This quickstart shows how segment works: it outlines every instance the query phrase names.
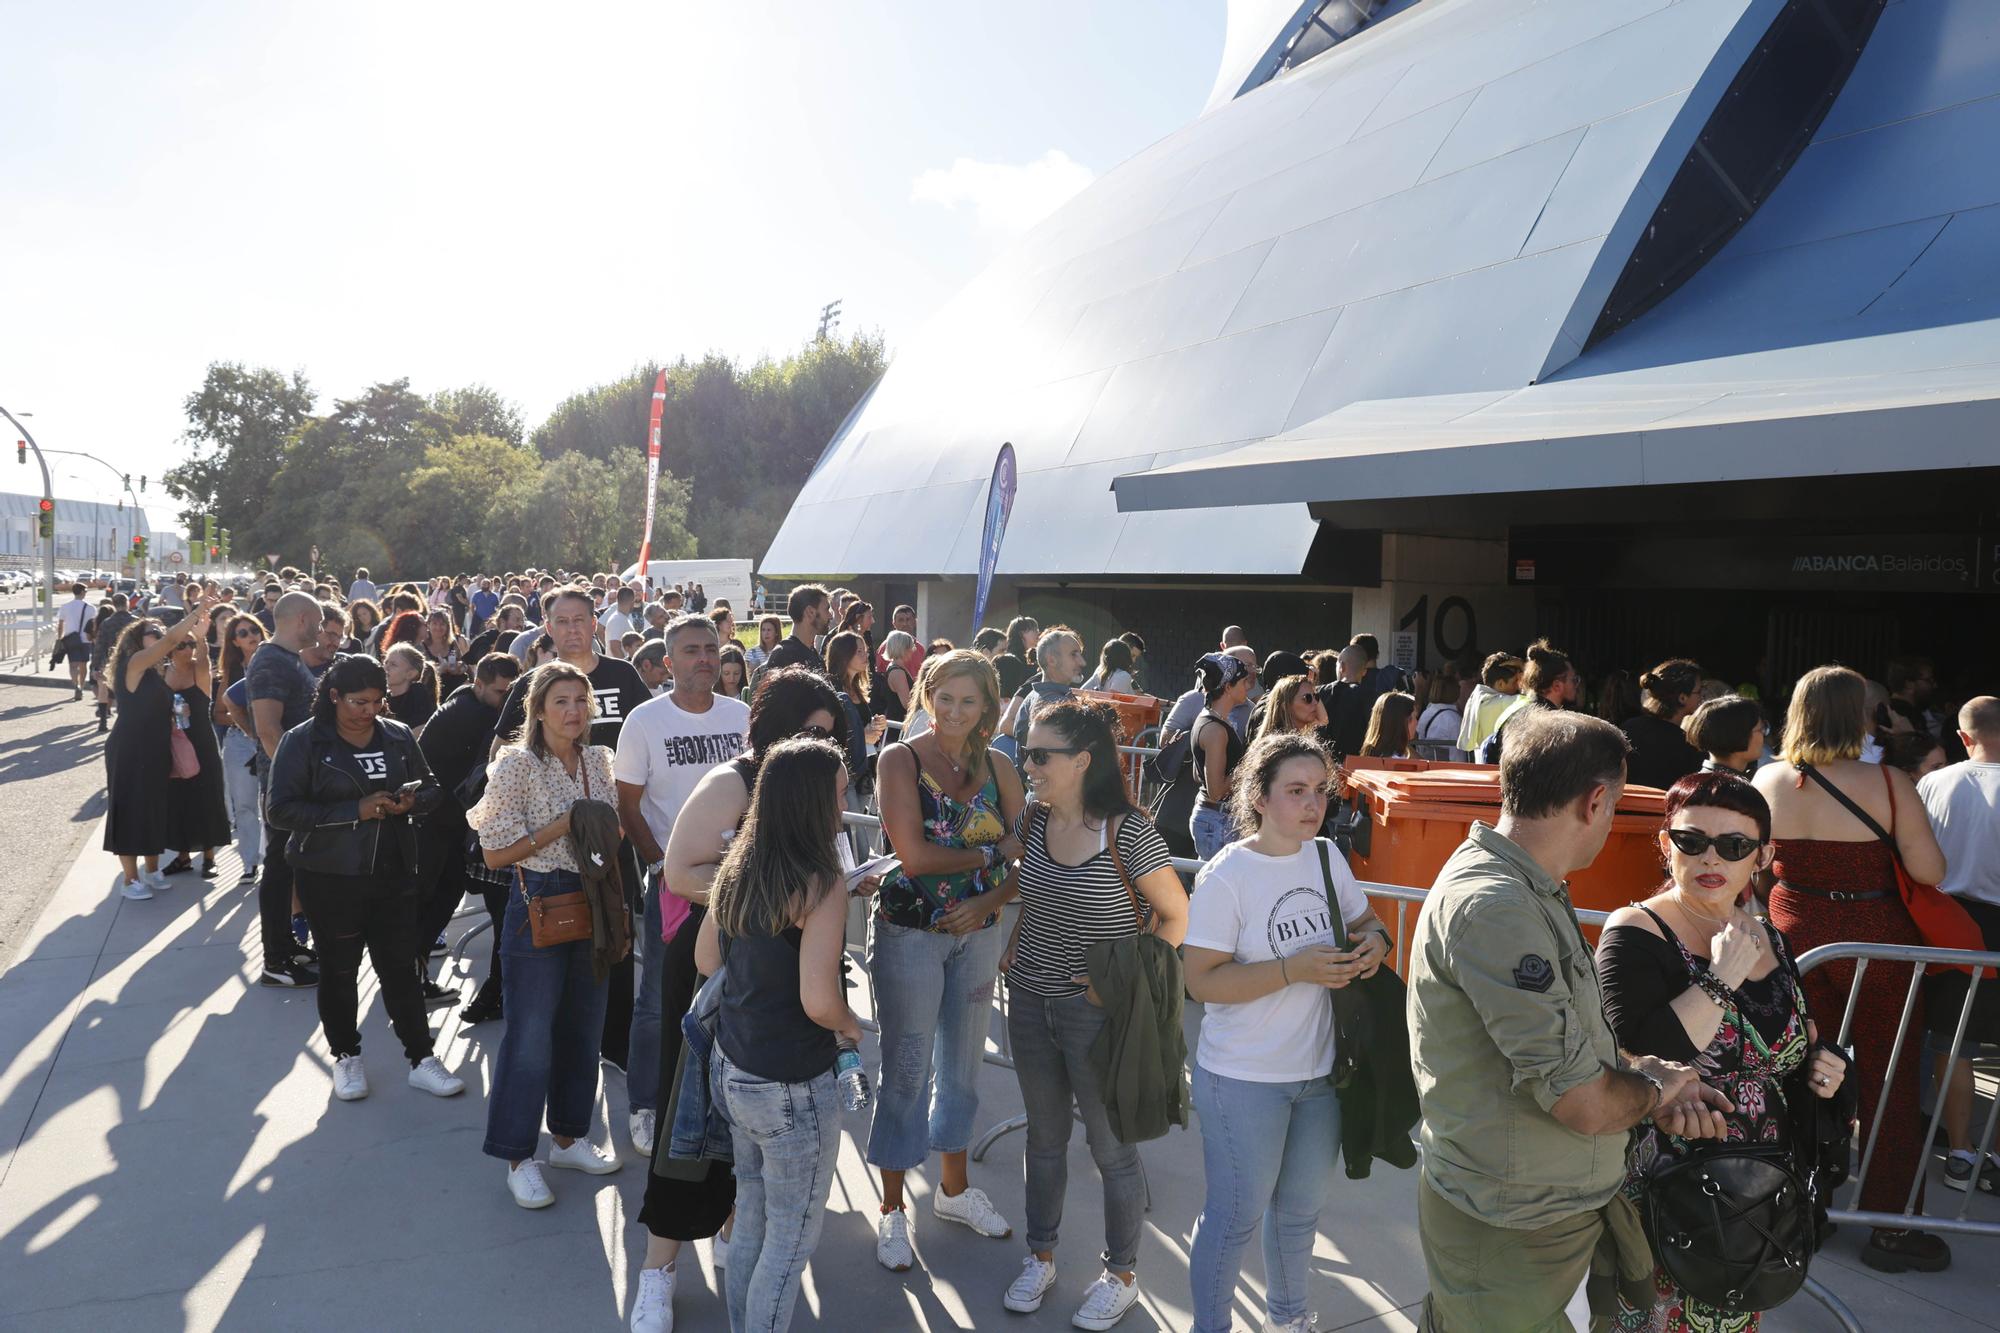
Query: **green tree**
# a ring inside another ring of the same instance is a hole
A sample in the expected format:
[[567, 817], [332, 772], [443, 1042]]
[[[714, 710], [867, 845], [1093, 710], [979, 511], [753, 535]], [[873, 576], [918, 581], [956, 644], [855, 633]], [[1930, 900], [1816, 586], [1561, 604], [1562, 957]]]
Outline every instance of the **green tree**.
[[[613, 465], [572, 450], [544, 463], [535, 474], [519, 476], [496, 493], [487, 512], [481, 544], [490, 564], [512, 568], [527, 566], [590, 569], [622, 568], [636, 560], [643, 519], [643, 487], [621, 482]], [[688, 489], [685, 483], [663, 472], [657, 494], [653, 550], [657, 559], [691, 558], [697, 546], [687, 527]]]
[[518, 406], [485, 385], [475, 384], [460, 389], [443, 391], [432, 396], [429, 406], [449, 422], [454, 434], [467, 436], [489, 436], [518, 447], [524, 443], [524, 429]]
[[493, 568], [484, 543], [490, 499], [524, 482], [534, 482], [541, 466], [532, 450], [492, 435], [455, 435], [428, 448], [422, 464], [407, 477], [407, 507], [417, 529], [409, 551], [397, 553], [410, 570], [467, 573]]
[[265, 509], [289, 442], [310, 417], [316, 398], [302, 371], [290, 373], [232, 362], [210, 363], [202, 385], [184, 401], [189, 426], [180, 439], [192, 456], [167, 471], [162, 480], [170, 495], [183, 502], [181, 517], [184, 524], [210, 512], [218, 516], [218, 526], [229, 527], [245, 551], [268, 549], [243, 541], [253, 529], [253, 519]]

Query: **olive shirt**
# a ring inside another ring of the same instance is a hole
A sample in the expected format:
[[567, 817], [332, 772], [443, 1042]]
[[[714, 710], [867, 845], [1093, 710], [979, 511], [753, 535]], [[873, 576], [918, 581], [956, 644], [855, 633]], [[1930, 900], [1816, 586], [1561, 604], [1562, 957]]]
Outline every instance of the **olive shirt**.
[[1616, 1041], [1604, 1014], [1593, 954], [1583, 938], [1566, 889], [1524, 851], [1487, 824], [1474, 823], [1467, 838], [1447, 861], [1421, 909], [1414, 936], [1407, 994], [1412, 1060], [1421, 1105], [1425, 1179], [1432, 1190], [1464, 1212], [1494, 1226], [1531, 1230], [1605, 1205], [1625, 1181], [1628, 1134], [1581, 1134], [1559, 1123], [1550, 1110], [1561, 1096], [1618, 1064]]

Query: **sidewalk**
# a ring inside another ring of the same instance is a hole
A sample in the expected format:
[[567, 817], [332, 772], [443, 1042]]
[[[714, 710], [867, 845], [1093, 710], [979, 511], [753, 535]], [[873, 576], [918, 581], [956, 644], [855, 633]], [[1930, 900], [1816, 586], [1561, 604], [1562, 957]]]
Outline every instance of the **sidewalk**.
[[[188, 875], [152, 902], [127, 903], [108, 893], [115, 862], [93, 849], [79, 858], [0, 987], [0, 1330], [200, 1329], [620, 1328], [645, 1239], [635, 1222], [646, 1166], [625, 1148], [625, 1170], [603, 1179], [551, 1171], [556, 1206], [533, 1214], [511, 1205], [499, 1164], [479, 1155], [488, 1067], [500, 1029], [441, 1018], [440, 1056], [470, 1084], [464, 1097], [441, 1102], [405, 1087], [402, 1062], [379, 1011], [363, 1016], [373, 1094], [359, 1104], [334, 1103], [312, 997], [254, 985], [255, 900], [228, 867], [214, 887]], [[822, 1330], [1066, 1329], [1101, 1249], [1101, 1200], [1080, 1132], [1074, 1140], [1060, 1282], [1038, 1316], [1010, 1316], [998, 1304], [1023, 1252], [1019, 1240], [990, 1241], [930, 1219], [927, 1179], [911, 1178], [919, 1269], [890, 1275], [872, 1259], [876, 1189], [859, 1156], [858, 1117], [849, 1122], [823, 1237], [808, 1275], [795, 1327]], [[1315, 1254], [1313, 1301], [1322, 1329], [1408, 1330], [1425, 1287], [1414, 1227], [1416, 1175], [1379, 1167], [1369, 1180], [1340, 1182]], [[1814, 1268], [1870, 1328], [2000, 1328], [1995, 1251], [1961, 1238], [1951, 1273], [1890, 1279], [1858, 1267], [1859, 1236], [1840, 1235]], [[1143, 1299], [1120, 1327], [1134, 1333], [1188, 1328], [1187, 1249], [1202, 1190], [1198, 1140], [1179, 1131], [1143, 1149], [1154, 1202], [1139, 1261]], [[725, 1327], [706, 1244], [683, 1254], [677, 1312], [681, 1333]], [[1023, 1223], [1020, 1134], [1003, 1137], [973, 1175], [1018, 1229]], [[982, 1126], [1019, 1110], [1012, 1073], [989, 1065], [982, 1076]], [[596, 1142], [625, 1144], [623, 1080], [609, 1071]], [[1253, 1242], [1236, 1302], [1239, 1327], [1259, 1327], [1262, 1260]], [[1833, 1318], [1805, 1298], [1765, 1320], [1768, 1330], [1835, 1330]], [[483, 976], [484, 938], [471, 951]]]

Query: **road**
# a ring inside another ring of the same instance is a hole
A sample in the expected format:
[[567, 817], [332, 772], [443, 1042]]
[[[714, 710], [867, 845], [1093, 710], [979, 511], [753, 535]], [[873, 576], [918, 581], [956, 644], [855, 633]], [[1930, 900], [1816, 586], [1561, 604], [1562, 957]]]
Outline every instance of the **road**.
[[91, 701], [72, 702], [68, 689], [0, 683], [0, 829], [5, 829], [6, 854], [0, 857], [0, 971], [6, 970], [35, 919], [105, 811], [103, 747]]

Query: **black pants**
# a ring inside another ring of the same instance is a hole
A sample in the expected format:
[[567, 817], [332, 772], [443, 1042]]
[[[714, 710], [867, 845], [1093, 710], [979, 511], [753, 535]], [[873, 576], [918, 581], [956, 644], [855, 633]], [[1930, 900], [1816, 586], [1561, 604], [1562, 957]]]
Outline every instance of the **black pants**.
[[439, 815], [418, 827], [420, 877], [415, 932], [415, 968], [420, 978], [428, 978], [429, 946], [440, 936], [449, 923], [468, 886], [465, 869], [466, 828], [462, 821]]
[[321, 979], [317, 994], [319, 1016], [332, 1054], [336, 1058], [361, 1053], [358, 1019], [358, 975], [364, 948], [373, 963], [385, 1011], [412, 1067], [434, 1051], [422, 995], [410, 961], [416, 927], [416, 894], [407, 882], [389, 883], [377, 878], [328, 875], [298, 871], [298, 891], [318, 944]]
[[[286, 858], [287, 832], [267, 823], [267, 843], [259, 884], [259, 909], [265, 968], [286, 966], [297, 950], [297, 941], [291, 931], [292, 901], [295, 875]], [[314, 921], [315, 936], [319, 926]]]
[[483, 883], [479, 885], [490, 924], [491, 950], [489, 976], [480, 988], [479, 995], [497, 997], [502, 994], [502, 930], [510, 887]]
[[735, 1207], [736, 1182], [729, 1164], [711, 1161], [707, 1173], [696, 1181], [662, 1174], [658, 1168], [667, 1158], [671, 1136], [670, 1114], [684, 1043], [682, 1023], [702, 980], [694, 961], [694, 945], [707, 909], [695, 905], [671, 942], [666, 942], [663, 962], [659, 1051], [660, 1084], [655, 1148], [639, 1219], [652, 1236], [686, 1242], [717, 1236]]

